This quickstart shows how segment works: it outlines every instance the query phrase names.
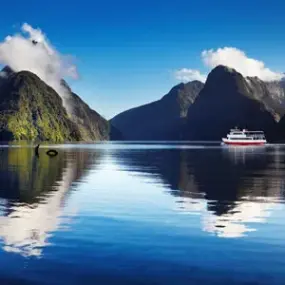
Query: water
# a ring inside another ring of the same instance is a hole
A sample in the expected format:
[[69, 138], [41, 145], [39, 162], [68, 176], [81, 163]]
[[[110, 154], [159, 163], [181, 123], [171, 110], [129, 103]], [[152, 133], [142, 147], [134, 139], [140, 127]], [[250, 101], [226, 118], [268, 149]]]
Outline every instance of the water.
[[285, 146], [279, 145], [254, 148], [244, 148], [222, 147], [215, 143], [113, 143], [54, 145], [60, 153], [57, 157], [49, 158], [45, 153], [50, 146], [41, 146], [39, 159], [35, 155], [30, 145], [1, 145], [0, 153], [0, 284], [285, 284], [285, 209], [284, 204]]

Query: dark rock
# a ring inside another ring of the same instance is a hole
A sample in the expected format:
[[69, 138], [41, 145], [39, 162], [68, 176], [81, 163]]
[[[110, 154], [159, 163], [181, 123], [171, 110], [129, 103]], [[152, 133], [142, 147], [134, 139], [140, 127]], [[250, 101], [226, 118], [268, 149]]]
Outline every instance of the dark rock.
[[181, 130], [186, 118], [189, 106], [194, 102], [201, 89], [203, 88], [203, 83], [196, 81], [185, 84], [182, 83], [172, 88], [169, 93], [159, 100], [139, 107], [128, 110], [116, 116], [111, 120], [111, 124], [121, 132], [125, 140], [166, 140], [177, 139], [182, 136]]
[[[245, 78], [239, 73], [233, 69], [223, 66], [218, 66], [211, 71], [203, 88], [195, 102], [188, 110], [187, 123], [185, 130], [185, 138], [193, 140], [220, 140], [232, 128], [236, 126], [253, 130], [264, 130], [269, 139], [276, 139], [277, 133], [277, 122], [284, 113], [284, 110], [282, 106], [284, 98], [284, 90], [278, 90], [278, 92], [269, 92], [270, 88], [274, 89], [273, 83], [265, 83], [257, 78]], [[273, 97], [279, 92], [283, 94], [282, 102], [278, 103]]]
[[109, 122], [110, 132], [110, 140], [115, 141], [119, 141], [124, 140], [124, 138], [121, 132]]

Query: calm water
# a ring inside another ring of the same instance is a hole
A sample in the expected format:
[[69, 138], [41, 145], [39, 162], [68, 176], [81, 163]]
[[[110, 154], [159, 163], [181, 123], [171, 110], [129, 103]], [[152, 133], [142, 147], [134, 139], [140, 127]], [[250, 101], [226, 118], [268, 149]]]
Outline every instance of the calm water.
[[285, 156], [285, 146], [271, 146], [256, 148], [236, 148], [222, 147], [217, 144], [149, 143], [128, 143], [130, 144], [56, 145], [60, 155], [50, 159], [45, 153], [49, 146], [41, 147], [39, 158], [35, 157], [33, 149], [28, 145], [3, 145], [0, 149], [0, 284], [187, 284], [285, 284], [285, 209], [284, 204]]

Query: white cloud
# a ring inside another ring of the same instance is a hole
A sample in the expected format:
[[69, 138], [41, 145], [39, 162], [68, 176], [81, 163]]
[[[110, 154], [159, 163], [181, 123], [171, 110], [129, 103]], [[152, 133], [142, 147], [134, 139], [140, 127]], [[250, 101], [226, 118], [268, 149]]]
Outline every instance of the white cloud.
[[18, 34], [11, 36], [7, 36], [3, 42], [0, 42], [0, 64], [8, 65], [15, 71], [17, 72], [25, 70], [33, 72], [49, 85], [55, 89], [64, 99], [67, 94], [65, 88], [61, 86], [60, 81], [63, 77], [68, 76], [73, 78], [77, 78], [77, 74], [76, 67], [68, 60], [57, 52], [54, 47], [52, 47], [40, 29], [35, 29], [26, 23], [22, 27], [22, 34]]
[[[270, 70], [262, 61], [252, 58], [248, 57], [245, 52], [234, 47], [225, 47], [223, 48], [219, 48], [216, 50], [211, 49], [209, 50], [204, 50], [201, 54], [202, 60], [205, 66], [211, 69], [219, 65], [224, 65], [233, 68], [244, 76], [256, 76], [262, 80], [266, 81], [270, 81], [279, 80], [283, 78], [284, 74]], [[194, 70], [183, 68], [183, 69], [176, 71], [175, 75], [178, 80], [193, 80], [193, 78], [200, 80], [206, 77], [205, 75], [201, 74], [198, 70]], [[189, 75], [187, 78], [187, 73]]]
[[233, 47], [223, 47], [225, 48], [220, 48], [216, 50], [206, 50], [202, 52], [202, 59], [205, 65], [211, 68], [213, 68], [219, 65], [225, 65], [235, 69], [239, 72], [244, 76], [256, 76], [265, 81], [280, 80], [283, 76], [281, 73], [275, 72], [266, 67], [263, 62], [252, 58], [247, 57], [247, 55], [243, 51]]
[[185, 68], [180, 69], [175, 72], [175, 77], [179, 80], [183, 82], [187, 82], [195, 80], [198, 80], [202, 82], [205, 82], [207, 76], [203, 74], [198, 70], [189, 69]]

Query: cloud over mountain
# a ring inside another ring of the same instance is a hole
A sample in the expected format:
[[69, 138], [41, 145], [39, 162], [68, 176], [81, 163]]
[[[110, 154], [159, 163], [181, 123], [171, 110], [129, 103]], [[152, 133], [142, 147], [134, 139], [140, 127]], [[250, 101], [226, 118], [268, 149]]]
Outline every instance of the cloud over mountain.
[[205, 82], [207, 77], [207, 75], [203, 74], [198, 70], [189, 69], [185, 68], [183, 68], [181, 69], [176, 71], [175, 73], [175, 77], [179, 80], [183, 82], [193, 81], [194, 80], [198, 80], [202, 82]]
[[[224, 65], [233, 68], [239, 72], [244, 76], [256, 76], [265, 81], [272, 81], [279, 80], [284, 76], [282, 73], [273, 71], [264, 65], [266, 64], [259, 60], [252, 58], [248, 57], [245, 52], [236, 48], [232, 47], [225, 47], [223, 48], [219, 48], [216, 50], [211, 49], [209, 50], [204, 50], [201, 54], [202, 61], [205, 66], [210, 69], [214, 68], [219, 65]], [[176, 71], [174, 76], [179, 80], [184, 81], [199, 80], [203, 82], [207, 75], [201, 74], [200, 70], [195, 70], [184, 68], [181, 69]]]
[[40, 29], [35, 29], [26, 23], [22, 25], [21, 33], [6, 37], [0, 44], [0, 64], [7, 65], [17, 72], [25, 70], [33, 72], [49, 85], [55, 89], [63, 98], [66, 96], [66, 90], [61, 84], [61, 79], [66, 76], [68, 77], [77, 78], [77, 73], [75, 65], [73, 65], [69, 58], [61, 55], [49, 42]]

